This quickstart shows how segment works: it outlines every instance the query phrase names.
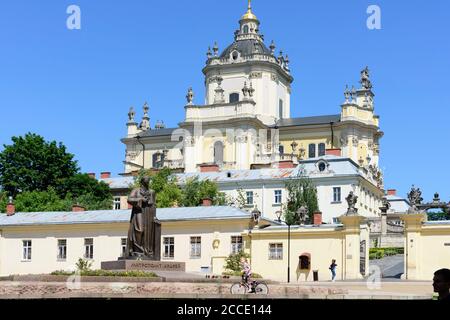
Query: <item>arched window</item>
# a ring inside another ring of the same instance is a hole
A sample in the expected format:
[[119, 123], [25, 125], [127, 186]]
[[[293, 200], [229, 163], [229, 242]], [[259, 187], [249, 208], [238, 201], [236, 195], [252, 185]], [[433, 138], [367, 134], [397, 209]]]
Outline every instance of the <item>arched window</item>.
[[319, 158], [321, 156], [325, 156], [326, 152], [325, 151], [325, 145], [324, 143], [320, 143], [318, 146], [318, 154]]
[[249, 32], [249, 28], [248, 25], [245, 25], [243, 29], [244, 34], [247, 34]]
[[279, 107], [278, 114], [280, 119], [284, 118], [283, 117], [283, 101], [281, 98], [279, 101]]
[[239, 101], [239, 93], [231, 93], [229, 96], [229, 101], [230, 103], [234, 103]]
[[315, 158], [316, 154], [316, 145], [314, 144], [309, 144], [309, 158]]
[[311, 258], [310, 254], [306, 253], [305, 253], [299, 256], [299, 264], [300, 270], [310, 270], [311, 260]]
[[284, 153], [284, 146], [283, 145], [279, 145], [279, 151], [280, 155], [283, 155]]
[[223, 162], [223, 151], [224, 147], [222, 142], [220, 141], [216, 141], [214, 144], [214, 163], [217, 164], [222, 164]]

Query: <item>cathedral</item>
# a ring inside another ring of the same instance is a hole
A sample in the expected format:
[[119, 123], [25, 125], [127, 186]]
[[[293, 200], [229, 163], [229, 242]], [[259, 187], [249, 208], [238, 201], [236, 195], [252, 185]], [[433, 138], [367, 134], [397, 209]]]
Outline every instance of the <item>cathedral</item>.
[[239, 28], [234, 33], [234, 41], [221, 52], [217, 44], [207, 50], [207, 59], [203, 69], [205, 88], [205, 105], [196, 104], [193, 88], [189, 88], [186, 95], [185, 117], [176, 128], [166, 128], [160, 121], [151, 127], [148, 103], [144, 104], [142, 121], [135, 122], [135, 110], [131, 108], [128, 115], [127, 136], [122, 139], [126, 149], [125, 168], [122, 178], [113, 179], [120, 187], [116, 193], [117, 208], [127, 208], [124, 191], [131, 180], [141, 169], [158, 170], [165, 167], [172, 169], [181, 185], [191, 178], [215, 181], [221, 191], [231, 198], [237, 198], [237, 190], [244, 191], [248, 211], [258, 208], [264, 217], [275, 219], [281, 215], [282, 204], [287, 202], [285, 182], [303, 172], [314, 182], [317, 188], [319, 205], [325, 223], [336, 223], [339, 215], [347, 210], [345, 198], [351, 191], [359, 197], [359, 213], [367, 217], [378, 217], [384, 194], [383, 177], [379, 165], [379, 141], [383, 134], [379, 127], [379, 118], [374, 112], [374, 95], [368, 67], [362, 69], [358, 88], [346, 88], [339, 112], [332, 115], [321, 115], [309, 117], [291, 117], [291, 86], [294, 80], [291, 74], [288, 56], [280, 52], [276, 54], [274, 40], [267, 47], [260, 31], [260, 21], [254, 13], [249, 0], [247, 12], [239, 19]]
[[185, 117], [176, 128], [165, 128], [161, 122], [151, 127], [147, 102], [143, 108], [144, 114], [139, 124], [135, 120], [135, 111], [130, 108], [127, 136], [121, 140], [126, 146], [125, 175], [133, 174], [143, 168], [147, 169], [168, 167], [178, 172], [192, 173], [197, 172], [289, 167], [296, 166], [303, 160], [321, 157], [328, 154], [348, 158], [367, 171], [379, 189], [383, 188], [382, 174], [379, 168], [379, 141], [383, 134], [379, 127], [379, 118], [374, 112], [374, 96], [368, 68], [361, 71], [360, 88], [346, 89], [339, 114], [291, 118], [291, 85], [294, 80], [291, 74], [288, 56], [275, 52], [276, 47], [273, 40], [267, 48], [260, 30], [260, 22], [253, 11], [249, 0], [248, 10], [239, 21], [239, 29], [234, 32], [234, 41], [221, 52], [217, 44], [207, 50], [207, 59], [203, 71], [206, 89], [205, 105], [194, 103], [194, 93], [191, 87], [186, 94]]

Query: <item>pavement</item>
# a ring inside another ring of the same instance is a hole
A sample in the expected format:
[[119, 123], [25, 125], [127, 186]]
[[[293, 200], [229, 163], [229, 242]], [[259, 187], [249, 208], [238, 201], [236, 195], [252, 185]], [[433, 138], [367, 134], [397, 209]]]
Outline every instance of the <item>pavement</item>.
[[404, 255], [397, 255], [385, 257], [381, 259], [370, 260], [370, 267], [375, 266], [379, 267], [381, 271], [381, 277], [384, 279], [389, 279], [393, 280], [395, 279], [399, 279], [404, 272]]

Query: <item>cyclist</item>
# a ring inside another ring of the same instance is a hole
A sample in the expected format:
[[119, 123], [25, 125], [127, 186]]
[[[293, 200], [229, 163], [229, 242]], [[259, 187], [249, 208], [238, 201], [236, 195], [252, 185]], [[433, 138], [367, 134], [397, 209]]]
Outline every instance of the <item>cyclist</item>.
[[250, 278], [252, 273], [250, 265], [245, 257], [241, 257], [241, 260], [240, 260], [242, 268], [242, 277], [243, 283], [247, 284], [249, 289], [248, 290], [249, 293], [251, 293], [255, 291], [254, 284], [252, 281], [250, 284]]

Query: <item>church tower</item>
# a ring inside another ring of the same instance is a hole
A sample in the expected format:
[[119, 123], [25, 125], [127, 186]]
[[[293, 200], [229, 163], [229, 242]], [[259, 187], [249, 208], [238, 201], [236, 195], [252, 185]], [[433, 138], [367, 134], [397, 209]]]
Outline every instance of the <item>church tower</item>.
[[235, 31], [234, 41], [219, 54], [219, 48], [216, 42], [212, 51], [208, 48], [206, 65], [203, 70], [205, 77], [206, 93], [205, 102], [206, 106], [222, 106], [231, 104], [238, 105], [244, 103], [249, 103], [254, 106], [249, 108], [260, 121], [266, 125], [274, 125], [279, 119], [290, 118], [290, 99], [292, 78], [289, 68], [289, 59], [281, 53], [276, 57], [274, 41], [268, 49], [264, 42], [264, 37], [259, 31], [260, 22], [252, 10], [251, 1], [249, 0], [247, 12], [241, 18], [239, 22], [239, 29]]

